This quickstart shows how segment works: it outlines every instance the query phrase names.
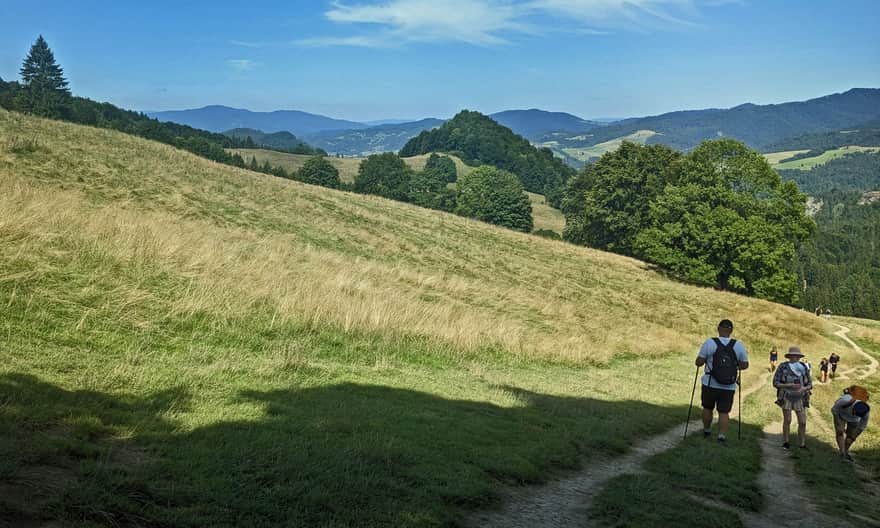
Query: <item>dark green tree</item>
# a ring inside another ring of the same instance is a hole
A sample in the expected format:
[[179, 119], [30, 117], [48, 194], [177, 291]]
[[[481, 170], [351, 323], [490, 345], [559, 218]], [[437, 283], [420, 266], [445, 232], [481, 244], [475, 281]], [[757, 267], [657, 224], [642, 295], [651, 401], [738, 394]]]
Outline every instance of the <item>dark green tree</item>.
[[531, 204], [519, 179], [511, 173], [489, 166], [481, 166], [468, 174], [460, 177], [458, 181], [458, 199], [455, 213], [524, 232], [531, 232], [533, 225]]
[[431, 169], [439, 171], [444, 177], [446, 182], [451, 183], [457, 181], [457, 171], [455, 163], [449, 156], [440, 156], [436, 153], [431, 153], [426, 163], [425, 168], [426, 170]]
[[22, 105], [28, 112], [47, 117], [59, 117], [64, 114], [70, 95], [67, 81], [64, 77], [62, 68], [56, 63], [53, 52], [41, 34], [31, 48], [20, 69], [20, 73], [24, 89], [21, 94], [23, 98]]
[[409, 201], [423, 207], [451, 212], [456, 208], [456, 192], [447, 186], [448, 173], [443, 172], [435, 168], [430, 168], [426, 166], [425, 170], [413, 174], [410, 180], [409, 193]]
[[300, 181], [311, 184], [337, 189], [340, 187], [340, 182], [338, 170], [327, 160], [321, 156], [314, 156], [309, 158], [301, 168], [296, 173], [295, 178]]
[[359, 193], [372, 194], [400, 201], [408, 201], [411, 170], [402, 159], [396, 154], [389, 152], [370, 156], [361, 162], [358, 173], [354, 181], [354, 190]]
[[596, 162], [589, 165], [574, 178], [569, 181], [562, 202], [562, 210], [566, 218], [564, 238], [572, 242], [627, 255], [633, 255], [633, 246], [636, 235], [649, 226], [650, 204], [662, 190], [671, 177], [673, 165], [682, 157], [680, 153], [662, 145], [644, 146], [625, 141], [617, 150], [605, 154]]
[[657, 264], [691, 281], [791, 304], [797, 303], [799, 292], [795, 267], [795, 248], [810, 235], [816, 224], [805, 214], [806, 198], [791, 181], [783, 182], [761, 155], [737, 141], [725, 139], [704, 142], [673, 167], [675, 174], [650, 206], [650, 227], [637, 234], [634, 246], [636, 256]]

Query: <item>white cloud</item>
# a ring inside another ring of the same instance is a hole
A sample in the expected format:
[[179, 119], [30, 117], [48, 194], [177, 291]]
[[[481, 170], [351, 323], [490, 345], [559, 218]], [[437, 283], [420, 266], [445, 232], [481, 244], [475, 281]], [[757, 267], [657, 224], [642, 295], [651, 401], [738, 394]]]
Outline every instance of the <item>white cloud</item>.
[[307, 46], [344, 46], [389, 47], [414, 42], [459, 42], [483, 46], [507, 45], [516, 35], [538, 35], [563, 31], [587, 35], [604, 35], [612, 31], [637, 31], [679, 29], [696, 25], [694, 21], [699, 18], [699, 6], [736, 3], [740, 0], [387, 0], [355, 3], [334, 2], [325, 15], [329, 21], [366, 30], [356, 35], [312, 38], [295, 42]]
[[225, 61], [229, 68], [237, 72], [247, 72], [253, 70], [257, 65], [257, 63], [249, 59], [229, 59]]

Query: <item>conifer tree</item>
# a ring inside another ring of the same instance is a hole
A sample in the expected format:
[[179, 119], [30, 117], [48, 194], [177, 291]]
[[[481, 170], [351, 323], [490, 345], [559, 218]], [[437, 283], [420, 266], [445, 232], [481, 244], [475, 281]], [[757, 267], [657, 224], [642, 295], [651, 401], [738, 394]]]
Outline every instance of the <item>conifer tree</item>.
[[53, 52], [41, 34], [31, 48], [21, 67], [20, 73], [23, 85], [25, 89], [22, 94], [25, 109], [35, 114], [50, 117], [57, 117], [63, 114], [70, 92], [67, 81], [64, 77], [62, 68], [56, 63]]

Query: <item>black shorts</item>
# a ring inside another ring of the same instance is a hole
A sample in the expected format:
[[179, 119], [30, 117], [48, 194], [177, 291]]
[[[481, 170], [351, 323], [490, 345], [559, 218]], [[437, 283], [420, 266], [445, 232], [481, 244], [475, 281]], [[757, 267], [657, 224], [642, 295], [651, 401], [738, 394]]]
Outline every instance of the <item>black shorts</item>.
[[836, 372], [837, 367], [837, 363], [832, 363], [831, 366], [832, 372]]
[[711, 388], [705, 385], [701, 385], [701, 396], [702, 408], [712, 410], [717, 407], [718, 413], [729, 413], [733, 405], [735, 390], [725, 390], [717, 388]]

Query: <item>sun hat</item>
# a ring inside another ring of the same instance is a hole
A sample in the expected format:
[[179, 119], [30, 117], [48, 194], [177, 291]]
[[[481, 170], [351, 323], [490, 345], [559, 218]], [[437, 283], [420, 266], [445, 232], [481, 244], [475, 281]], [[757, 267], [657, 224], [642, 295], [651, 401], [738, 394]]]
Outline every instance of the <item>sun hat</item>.
[[793, 356], [805, 357], [804, 356], [799, 347], [795, 346], [790, 346], [792, 347], [789, 347], [788, 351], [785, 355], [786, 358]]
[[869, 405], [862, 401], [857, 401], [853, 406], [852, 413], [856, 416], [863, 417], [867, 414], [870, 409]]

